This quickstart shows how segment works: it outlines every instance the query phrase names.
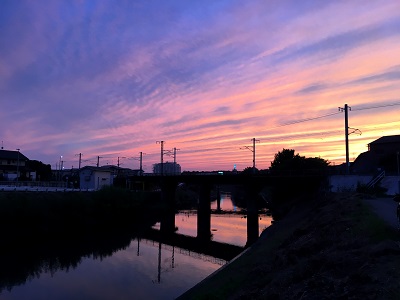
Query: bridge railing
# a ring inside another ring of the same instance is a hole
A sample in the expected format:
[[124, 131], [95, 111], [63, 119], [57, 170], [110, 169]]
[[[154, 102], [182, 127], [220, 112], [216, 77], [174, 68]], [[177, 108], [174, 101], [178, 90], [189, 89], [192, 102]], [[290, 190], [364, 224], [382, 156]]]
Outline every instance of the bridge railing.
[[67, 188], [67, 184], [66, 182], [56, 181], [0, 181], [0, 186], [17, 187], [52, 187], [63, 188]]

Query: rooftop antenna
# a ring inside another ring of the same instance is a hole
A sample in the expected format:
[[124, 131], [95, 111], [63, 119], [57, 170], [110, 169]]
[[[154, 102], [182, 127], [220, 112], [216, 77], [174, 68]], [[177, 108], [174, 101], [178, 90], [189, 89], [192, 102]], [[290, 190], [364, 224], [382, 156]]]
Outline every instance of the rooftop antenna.
[[1, 150], [3, 150], [4, 149], [3, 144], [3, 140], [2, 143]]

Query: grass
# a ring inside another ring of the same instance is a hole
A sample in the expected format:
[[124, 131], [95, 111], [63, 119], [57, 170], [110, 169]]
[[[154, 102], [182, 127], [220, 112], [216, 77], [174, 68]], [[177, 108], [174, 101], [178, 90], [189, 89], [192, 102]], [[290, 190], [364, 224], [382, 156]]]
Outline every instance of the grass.
[[374, 214], [368, 206], [368, 205], [360, 201], [359, 205], [360, 209], [352, 213], [352, 217], [358, 220], [358, 227], [355, 233], [356, 235], [367, 234], [369, 238], [370, 238], [372, 242], [379, 242], [387, 239], [394, 240], [398, 239], [398, 232], [392, 230], [388, 230], [386, 223], [381, 219]]
[[262, 286], [269, 283], [275, 275], [273, 273], [263, 272], [261, 266], [271, 264], [275, 258], [273, 254], [277, 251], [280, 247], [298, 228], [305, 220], [305, 211], [300, 209], [298, 213], [291, 215], [288, 219], [280, 221], [275, 227], [280, 227], [277, 230], [271, 227], [260, 240], [259, 242], [246, 252], [239, 256], [234, 262], [229, 264], [190, 290], [178, 299], [191, 299], [195, 300], [206, 299], [228, 299], [230, 295], [234, 294], [241, 290], [243, 286], [257, 282], [257, 285]]
[[179, 299], [271, 299], [277, 298], [286, 299], [295, 299], [306, 298], [310, 299], [350, 298], [399, 299], [400, 262], [396, 255], [400, 252], [396, 243], [399, 239], [398, 232], [388, 227], [362, 200], [359, 194], [333, 195], [329, 198], [307, 203], [298, 203], [286, 217], [269, 228], [266, 231], [255, 245], [237, 259], [181, 296]]

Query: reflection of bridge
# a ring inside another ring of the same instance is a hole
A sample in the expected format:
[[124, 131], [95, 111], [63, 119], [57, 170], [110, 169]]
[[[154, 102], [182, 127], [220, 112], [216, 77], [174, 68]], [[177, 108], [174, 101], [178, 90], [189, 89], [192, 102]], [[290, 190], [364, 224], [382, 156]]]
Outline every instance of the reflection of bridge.
[[[153, 240], [147, 239], [139, 239], [137, 244], [142, 243], [157, 248], [159, 248], [161, 243], [161, 250], [162, 249], [166, 250], [172, 253], [172, 257], [173, 257], [175, 253], [181, 254], [187, 256], [194, 258], [199, 259], [206, 262], [210, 262], [214, 264], [223, 265], [225, 265], [228, 261], [225, 260], [220, 258], [214, 257], [201, 253], [200, 253], [186, 249], [171, 245], [165, 244]], [[138, 256], [140, 255], [139, 244], [138, 246]]]
[[194, 237], [173, 233], [165, 235], [160, 230], [150, 229], [145, 232], [142, 236], [137, 238], [137, 255], [140, 256], [140, 242], [142, 241], [151, 246], [158, 247], [158, 263], [157, 282], [161, 283], [162, 263], [161, 257], [163, 248], [171, 251], [171, 268], [174, 268], [175, 260], [175, 252], [176, 250], [181, 254], [218, 264], [223, 265], [228, 261], [232, 259], [243, 251], [243, 247], [212, 241], [205, 242]]
[[[247, 245], [251, 244], [258, 238], [259, 234], [257, 200], [257, 196], [262, 187], [273, 181], [273, 177], [265, 176], [217, 175], [177, 175], [175, 176], [136, 176], [130, 177], [130, 182], [140, 183], [145, 185], [149, 183], [157, 184], [160, 188], [162, 193], [162, 201], [167, 205], [166, 213], [161, 222], [161, 231], [167, 233], [173, 233], [175, 230], [175, 194], [178, 184], [182, 183], [191, 184], [195, 184], [199, 186], [199, 198], [197, 210], [197, 238], [203, 241], [209, 241], [211, 237], [211, 192], [215, 185], [227, 184], [234, 185], [239, 185], [243, 186], [246, 194], [247, 207], [246, 211], [247, 217]], [[220, 201], [219, 196], [216, 201]]]
[[243, 251], [244, 248], [239, 246], [208, 240], [210, 241], [205, 241], [198, 238], [180, 234], [174, 233], [169, 234], [165, 234], [160, 230], [150, 229], [143, 233], [141, 237], [145, 239], [149, 239], [155, 241], [160, 242], [167, 245], [174, 246], [194, 252], [201, 253], [205, 255], [214, 257], [228, 261], [232, 259], [236, 256]]

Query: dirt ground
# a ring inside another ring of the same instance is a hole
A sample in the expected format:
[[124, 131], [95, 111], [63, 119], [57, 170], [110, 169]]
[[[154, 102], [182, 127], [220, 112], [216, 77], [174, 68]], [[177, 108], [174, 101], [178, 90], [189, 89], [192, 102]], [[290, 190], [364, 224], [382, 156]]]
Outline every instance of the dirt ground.
[[400, 236], [397, 230], [376, 213], [375, 209], [367, 203], [364, 195], [356, 194], [339, 195], [335, 194], [306, 204], [302, 203], [293, 208], [290, 214], [264, 231], [257, 243], [233, 262], [183, 295], [178, 299], [400, 299]]

